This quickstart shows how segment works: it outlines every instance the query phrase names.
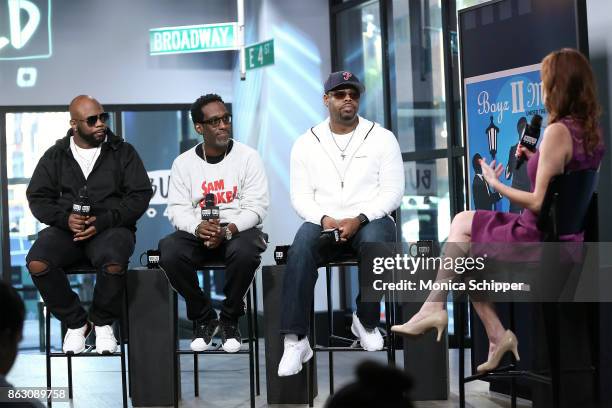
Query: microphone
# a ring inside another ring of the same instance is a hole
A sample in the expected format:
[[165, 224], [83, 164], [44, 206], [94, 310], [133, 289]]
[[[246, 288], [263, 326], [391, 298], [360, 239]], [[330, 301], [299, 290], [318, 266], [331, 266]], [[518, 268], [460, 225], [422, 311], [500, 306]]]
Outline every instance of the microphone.
[[72, 213], [83, 216], [89, 216], [91, 211], [91, 207], [90, 202], [88, 196], [87, 187], [86, 185], [79, 189], [78, 193], [79, 197], [73, 204], [72, 209]]
[[201, 210], [201, 219], [207, 221], [221, 218], [220, 217], [220, 212], [219, 207], [214, 205], [215, 203], [215, 195], [212, 193], [210, 193], [205, 195], [205, 206]]
[[536, 114], [532, 118], [530, 124], [526, 125], [523, 131], [519, 140], [519, 144], [516, 151], [515, 156], [517, 158], [516, 163], [515, 169], [518, 170], [526, 160], [524, 155], [520, 152], [519, 147], [522, 146], [526, 148], [531, 152], [535, 152], [536, 148], [540, 135], [541, 131], [542, 117]]

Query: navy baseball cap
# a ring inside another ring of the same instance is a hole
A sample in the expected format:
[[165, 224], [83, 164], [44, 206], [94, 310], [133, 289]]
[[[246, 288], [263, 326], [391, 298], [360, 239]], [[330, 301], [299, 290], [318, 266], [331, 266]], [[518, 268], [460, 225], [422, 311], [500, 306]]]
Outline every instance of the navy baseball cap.
[[330, 74], [324, 84], [324, 92], [327, 93], [333, 90], [342, 86], [351, 86], [357, 89], [360, 93], [360, 94], [365, 92], [365, 87], [354, 74], [348, 71], [338, 71]]

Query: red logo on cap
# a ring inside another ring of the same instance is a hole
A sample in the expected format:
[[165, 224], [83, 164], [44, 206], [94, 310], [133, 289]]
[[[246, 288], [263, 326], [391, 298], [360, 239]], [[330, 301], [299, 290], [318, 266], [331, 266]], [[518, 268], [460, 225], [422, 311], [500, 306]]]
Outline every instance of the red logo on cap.
[[352, 73], [348, 72], [343, 72], [343, 78], [345, 81], [350, 79], [352, 77]]

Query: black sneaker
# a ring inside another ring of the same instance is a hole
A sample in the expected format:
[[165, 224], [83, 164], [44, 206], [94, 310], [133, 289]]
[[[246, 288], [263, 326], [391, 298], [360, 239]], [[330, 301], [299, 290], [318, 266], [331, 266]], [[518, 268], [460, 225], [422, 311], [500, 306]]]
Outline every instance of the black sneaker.
[[216, 319], [211, 319], [207, 320], [201, 320], [197, 321], [196, 326], [196, 331], [193, 340], [190, 345], [191, 350], [198, 352], [199, 351], [204, 351], [210, 348], [212, 344], [212, 338], [217, 332], [219, 328], [219, 321]]
[[222, 349], [229, 353], [234, 353], [239, 351], [241, 347], [242, 341], [240, 332], [238, 328], [237, 322], [230, 321], [226, 320], [221, 320], [220, 324], [222, 344]]

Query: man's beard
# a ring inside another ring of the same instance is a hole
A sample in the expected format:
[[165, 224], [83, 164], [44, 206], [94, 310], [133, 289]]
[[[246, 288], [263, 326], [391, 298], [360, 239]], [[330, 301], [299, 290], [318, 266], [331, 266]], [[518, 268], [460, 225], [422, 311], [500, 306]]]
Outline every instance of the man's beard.
[[356, 112], [352, 114], [343, 114], [340, 110], [336, 116], [337, 120], [337, 121], [343, 123], [348, 124], [352, 124], [355, 120], [357, 116]]
[[80, 137], [89, 145], [93, 147], [97, 147], [103, 143], [105, 139], [104, 138], [99, 140], [94, 136], [95, 132], [91, 133], [85, 133], [79, 132]]
[[232, 135], [230, 132], [227, 140], [221, 140], [215, 136], [210, 137], [208, 141], [204, 138], [204, 142], [205, 144], [208, 142], [208, 145], [213, 148], [220, 149], [226, 149], [232, 139]]

